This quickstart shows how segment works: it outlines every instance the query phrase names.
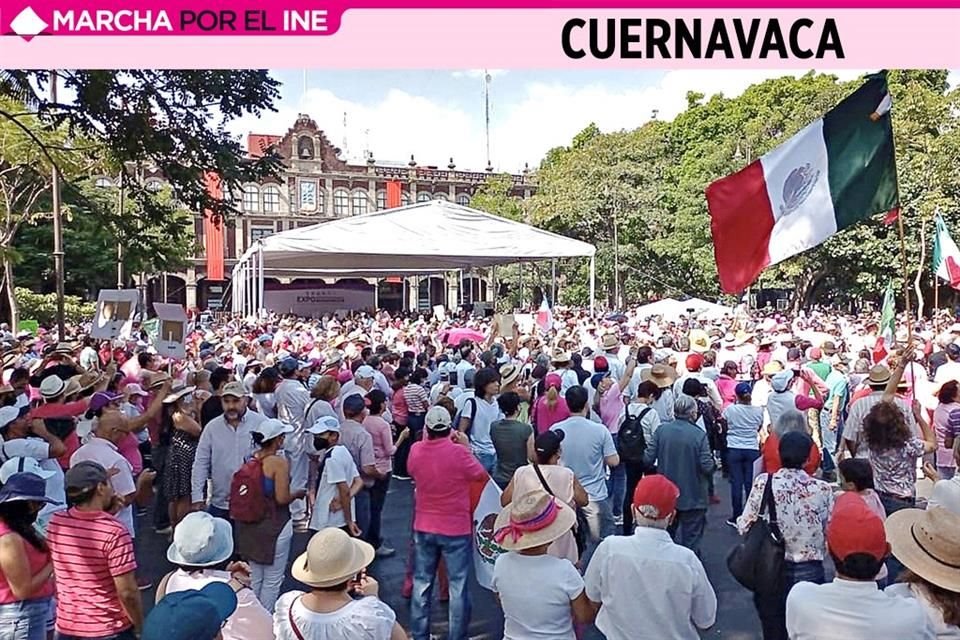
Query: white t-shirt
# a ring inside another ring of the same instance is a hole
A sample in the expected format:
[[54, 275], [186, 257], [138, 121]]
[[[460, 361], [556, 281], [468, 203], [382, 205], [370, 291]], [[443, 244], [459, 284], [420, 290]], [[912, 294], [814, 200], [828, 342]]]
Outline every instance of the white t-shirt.
[[567, 390], [574, 386], [578, 386], [580, 383], [576, 371], [569, 368], [565, 368], [560, 375], [561, 379], [561, 388], [560, 392], [563, 396]]
[[100, 366], [99, 357], [97, 353], [93, 348], [88, 346], [83, 348], [80, 355], [80, 366], [89, 371], [94, 371], [99, 370]]
[[[307, 609], [300, 600], [303, 591], [292, 591], [282, 595], [277, 602], [274, 617], [274, 630], [277, 640], [297, 640], [301, 637], [307, 640], [389, 640], [396, 620], [396, 615], [390, 607], [375, 597], [367, 597], [349, 602], [338, 610], [328, 613], [319, 613]], [[299, 632], [299, 637], [291, 627], [291, 617]]]
[[38, 517], [39, 522], [43, 523], [48, 522], [53, 513], [66, 509], [64, 474], [63, 470], [57, 460], [49, 457], [49, 444], [40, 438], [32, 437], [7, 440], [2, 443], [0, 454], [0, 463], [14, 457], [24, 457], [33, 458], [38, 461], [41, 468], [54, 474], [46, 480], [45, 496], [55, 501], [59, 504], [45, 504]]
[[[496, 450], [492, 442], [490, 432], [492, 424], [504, 417], [495, 398], [489, 402], [483, 399], [474, 397], [472, 401], [465, 401], [462, 411], [462, 417], [468, 418], [472, 420], [469, 432], [472, 450], [476, 453], [495, 454]], [[474, 416], [474, 406], [476, 410]]]
[[[116, 495], [122, 497], [135, 493], [136, 489], [132, 466], [112, 442], [98, 437], [91, 437], [88, 442], [81, 446], [72, 456], [70, 460], [71, 468], [82, 461], [93, 461], [103, 466], [107, 470], [116, 469], [119, 471], [110, 477], [110, 483]], [[116, 516], [127, 528], [132, 538], [136, 536], [132, 503], [120, 510]]]
[[[525, 556], [518, 553], [504, 553], [497, 558], [494, 569], [492, 588], [499, 595], [505, 618], [504, 640], [575, 640], [576, 636], [573, 625], [570, 603], [584, 591], [584, 582], [574, 565], [568, 560], [549, 555]], [[532, 590], [531, 585], [538, 585]]]
[[[340, 528], [347, 524], [342, 509], [337, 511], [330, 511], [329, 506], [332, 500], [339, 496], [337, 485], [341, 482], [345, 482], [349, 486], [359, 474], [352, 456], [347, 448], [341, 445], [335, 445], [327, 455], [322, 475], [317, 488], [315, 506], [309, 524], [311, 530], [317, 531], [327, 528]], [[356, 518], [355, 500], [351, 499], [351, 514]]]

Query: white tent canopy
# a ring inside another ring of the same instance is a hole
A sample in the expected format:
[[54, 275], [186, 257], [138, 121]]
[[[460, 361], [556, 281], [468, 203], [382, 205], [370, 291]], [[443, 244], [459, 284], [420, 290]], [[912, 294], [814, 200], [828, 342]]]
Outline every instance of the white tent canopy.
[[560, 258], [590, 257], [591, 301], [594, 293], [594, 261], [596, 250], [592, 245], [446, 201], [432, 201], [322, 223], [308, 227], [290, 230], [266, 237], [249, 248], [239, 260], [233, 271], [233, 299], [235, 311], [249, 312], [262, 307], [264, 276], [299, 277], [313, 275], [371, 277], [441, 273], [447, 271]]

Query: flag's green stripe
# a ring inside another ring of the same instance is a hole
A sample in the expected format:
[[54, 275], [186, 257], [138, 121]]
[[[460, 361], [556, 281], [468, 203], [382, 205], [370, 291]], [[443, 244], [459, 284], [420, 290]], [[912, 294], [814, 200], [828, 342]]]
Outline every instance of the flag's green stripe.
[[866, 83], [824, 116], [823, 132], [828, 155], [830, 192], [834, 205], [838, 231], [872, 215], [889, 211], [898, 205], [898, 190], [891, 120], [889, 112], [874, 123], [870, 116], [881, 102], [887, 91], [885, 74], [877, 74], [868, 78]]

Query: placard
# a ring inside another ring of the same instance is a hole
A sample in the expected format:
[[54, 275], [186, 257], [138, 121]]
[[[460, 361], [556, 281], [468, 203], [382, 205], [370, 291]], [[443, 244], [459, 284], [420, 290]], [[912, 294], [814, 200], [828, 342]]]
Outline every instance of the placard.
[[113, 340], [117, 338], [129, 339], [132, 329], [133, 320], [139, 298], [139, 292], [135, 290], [100, 290], [98, 297], [96, 312], [90, 334], [94, 338], [104, 340]]
[[153, 343], [158, 355], [175, 359], [182, 359], [186, 357], [185, 339], [187, 332], [187, 325], [188, 319], [184, 308], [179, 305], [160, 303], [153, 303], [159, 323], [158, 335]]
[[442, 322], [446, 320], [446, 316], [445, 307], [442, 305], [435, 305], [433, 308], [433, 313], [434, 317], [438, 322]]
[[508, 340], [516, 337], [513, 332], [513, 328], [516, 321], [514, 314], [497, 314], [496, 319], [498, 330], [498, 335]]

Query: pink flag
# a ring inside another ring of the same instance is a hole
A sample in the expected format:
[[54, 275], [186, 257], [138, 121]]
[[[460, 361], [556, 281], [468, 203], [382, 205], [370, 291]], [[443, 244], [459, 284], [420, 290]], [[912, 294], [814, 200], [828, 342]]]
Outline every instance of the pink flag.
[[553, 318], [552, 311], [545, 297], [542, 302], [541, 306], [536, 315], [536, 322], [542, 332], [549, 332], [553, 327]]

